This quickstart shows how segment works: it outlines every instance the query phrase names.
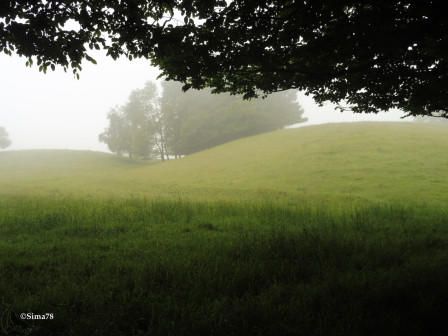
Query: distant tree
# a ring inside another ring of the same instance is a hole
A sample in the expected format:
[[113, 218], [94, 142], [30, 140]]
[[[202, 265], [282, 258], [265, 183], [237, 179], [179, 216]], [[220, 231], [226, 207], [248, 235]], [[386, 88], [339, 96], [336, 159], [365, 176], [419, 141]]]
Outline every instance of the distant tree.
[[296, 92], [292, 90], [274, 94], [264, 99], [246, 101], [240, 96], [225, 94], [214, 95], [209, 88], [200, 91], [194, 90], [182, 93], [181, 84], [174, 82], [164, 82], [161, 107], [166, 119], [166, 126], [169, 131], [168, 145], [173, 155], [185, 155], [243, 137], [279, 129], [289, 125], [306, 121], [302, 116], [304, 112], [297, 100]]
[[131, 133], [130, 126], [127, 122], [124, 114], [121, 107], [111, 109], [108, 115], [109, 125], [104, 132], [99, 135], [99, 141], [104, 143], [108, 145], [109, 150], [120, 155], [124, 155], [127, 154], [132, 160], [134, 152], [132, 145], [132, 137]]
[[155, 83], [151, 82], [147, 82], [144, 89], [142, 91], [142, 100], [145, 105], [145, 109], [150, 127], [150, 133], [151, 133], [155, 149], [158, 153], [163, 162], [168, 156], [167, 142], [166, 139], [168, 136], [169, 131], [166, 125], [165, 117], [161, 108], [160, 101], [160, 97], [159, 92]]
[[[181, 84], [174, 82], [163, 81], [162, 84], [163, 91], [160, 103], [164, 118], [165, 129], [167, 130], [166, 139], [166, 147], [170, 154], [177, 158], [178, 156], [182, 155], [182, 137], [181, 137], [183, 125], [199, 104], [206, 104], [206, 101], [194, 99], [197, 97], [190, 93], [192, 92], [184, 93], [181, 89]], [[206, 105], [203, 106], [205, 109]]]
[[158, 154], [163, 162], [167, 156], [166, 142], [165, 139], [167, 131], [165, 125], [164, 118], [161, 110], [159, 92], [157, 86], [154, 82], [148, 81], [142, 89], [137, 89], [132, 92], [130, 98], [130, 103], [127, 107], [129, 115], [137, 114], [143, 118], [140, 122], [147, 138], [147, 145], [151, 147], [151, 152], [159, 153]]
[[122, 155], [126, 154], [131, 158], [145, 158], [153, 155], [153, 149], [156, 144], [157, 139], [154, 134], [157, 127], [155, 115], [159, 114], [157, 102], [158, 98], [157, 88], [154, 83], [148, 82], [143, 89], [139, 89], [132, 91], [125, 105], [111, 109], [108, 115], [109, 125], [104, 132], [99, 135], [99, 141], [107, 144], [109, 149], [113, 152]]
[[132, 91], [126, 104], [112, 109], [108, 114], [109, 126], [99, 136], [100, 141], [107, 144], [110, 150], [121, 155], [127, 155], [131, 158], [158, 156], [162, 160], [189, 154], [243, 137], [279, 129], [292, 124], [307, 121], [302, 115], [304, 111], [298, 103], [296, 93], [292, 91], [287, 91], [274, 94], [264, 99], [247, 101], [238, 96], [227, 94], [216, 95], [211, 93], [210, 89], [182, 92], [182, 84], [174, 82], [162, 82], [163, 94], [159, 94], [156, 84], [148, 81], [143, 88]]
[[9, 138], [9, 135], [4, 127], [0, 127], [0, 148], [4, 149], [10, 146], [11, 144], [11, 142]]

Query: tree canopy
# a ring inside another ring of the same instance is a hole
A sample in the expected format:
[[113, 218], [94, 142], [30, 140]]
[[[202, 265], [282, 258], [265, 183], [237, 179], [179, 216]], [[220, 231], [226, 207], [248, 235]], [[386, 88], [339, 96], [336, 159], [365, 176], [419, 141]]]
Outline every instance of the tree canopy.
[[303, 90], [320, 103], [327, 101], [348, 104], [340, 109], [349, 108], [355, 112], [373, 113], [398, 107], [411, 115], [436, 115], [448, 118], [448, 24], [445, 13], [446, 0], [367, 0], [363, 1], [325, 0], [318, 1], [270, 0], [259, 1], [245, 0], [134, 0], [130, 1], [108, 0], [49, 0], [45, 1], [25, 0], [5, 0], [0, 2], [0, 51], [8, 53], [15, 52], [28, 58], [28, 64], [33, 63], [34, 58], [42, 71], [61, 65], [78, 73], [83, 59], [95, 62], [86, 50], [105, 48], [110, 56], [145, 57], [161, 69], [161, 74], [168, 79], [182, 82], [185, 89], [210, 87], [215, 92], [242, 94], [247, 98], [293, 88]]

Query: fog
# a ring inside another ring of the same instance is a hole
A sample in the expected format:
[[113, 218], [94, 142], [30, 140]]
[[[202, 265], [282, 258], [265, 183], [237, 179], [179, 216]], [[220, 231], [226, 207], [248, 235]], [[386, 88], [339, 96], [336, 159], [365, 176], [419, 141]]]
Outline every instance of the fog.
[[[147, 80], [155, 81], [159, 71], [151, 67], [149, 61], [139, 59], [131, 61], [123, 58], [116, 61], [100, 53], [92, 55], [98, 61], [97, 66], [85, 61], [78, 81], [69, 70], [66, 74], [60, 66], [54, 72], [50, 70], [45, 74], [39, 72], [37, 65], [30, 68], [25, 66], [26, 59], [15, 56], [0, 55], [1, 78], [0, 85], [0, 126], [4, 126], [9, 134], [12, 144], [7, 150], [35, 149], [67, 149], [108, 151], [107, 146], [98, 141], [98, 136], [107, 126], [107, 114], [110, 108], [124, 103], [132, 90], [142, 87]], [[308, 121], [300, 126], [332, 122], [375, 121], [399, 121], [403, 113], [396, 111], [374, 115], [356, 115], [352, 113], [335, 111], [333, 105], [329, 104], [319, 108], [311, 98], [300, 93], [299, 100], [305, 111]]]
[[106, 117], [110, 108], [125, 101], [132, 90], [142, 85], [148, 80], [155, 80], [158, 73], [144, 60], [135, 60], [131, 62], [125, 59], [114, 60], [99, 54], [95, 55], [98, 66], [85, 61], [79, 80], [75, 79], [71, 72], [65, 73], [61, 67], [57, 68], [54, 72], [50, 70], [45, 74], [39, 72], [37, 65], [30, 68], [25, 66], [26, 59], [15, 56], [10, 57], [1, 53], [0, 58], [0, 65], [2, 72], [0, 95], [0, 125], [4, 126], [9, 134], [12, 144], [8, 149], [37, 149], [48, 148], [71, 149], [85, 149], [103, 151], [107, 151], [107, 146], [98, 142], [98, 134], [102, 132], [107, 125]]

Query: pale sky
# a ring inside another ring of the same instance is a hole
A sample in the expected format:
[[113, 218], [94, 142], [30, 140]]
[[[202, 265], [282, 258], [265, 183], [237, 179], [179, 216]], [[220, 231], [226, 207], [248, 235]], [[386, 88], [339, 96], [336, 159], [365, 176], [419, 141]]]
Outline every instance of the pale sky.
[[[131, 91], [142, 87], [147, 80], [155, 81], [159, 71], [151, 67], [149, 61], [140, 59], [130, 61], [124, 58], [116, 61], [99, 53], [91, 55], [98, 61], [97, 66], [85, 61], [80, 76], [80, 80], [76, 80], [71, 72], [65, 73], [60, 66], [54, 72], [50, 70], [45, 74], [39, 72], [36, 64], [31, 68], [25, 66], [26, 59], [0, 53], [0, 126], [4, 126], [9, 134], [12, 145], [6, 150], [37, 149], [67, 149], [107, 151], [107, 146], [98, 141], [98, 136], [107, 126], [107, 112], [114, 106], [124, 104]], [[307, 123], [300, 125], [318, 124], [332, 122], [346, 122], [366, 120], [375, 121], [398, 121], [403, 114], [397, 111], [372, 115], [356, 115], [348, 112], [340, 113], [330, 104], [319, 108], [310, 97], [299, 93], [299, 101], [305, 110], [305, 116], [309, 118]]]

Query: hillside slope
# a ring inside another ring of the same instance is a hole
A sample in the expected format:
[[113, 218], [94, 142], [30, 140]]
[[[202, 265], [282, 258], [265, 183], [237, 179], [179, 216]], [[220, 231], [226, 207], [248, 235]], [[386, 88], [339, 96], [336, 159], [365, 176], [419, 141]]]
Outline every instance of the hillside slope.
[[0, 153], [0, 188], [4, 193], [19, 192], [30, 192], [81, 193], [85, 195], [107, 194], [144, 195], [159, 197], [166, 195], [184, 195], [207, 198], [211, 195], [267, 195], [276, 194], [327, 199], [338, 198], [351, 198], [424, 203], [441, 205], [448, 201], [448, 173], [446, 169], [448, 165], [448, 128], [443, 126], [406, 123], [354, 123], [350, 124], [329, 124], [278, 131], [239, 140], [177, 160], [156, 164], [133, 163], [104, 153], [65, 151], [40, 151], [6, 152]]
[[213, 188], [264, 190], [272, 190], [290, 193], [315, 194], [327, 197], [340, 196], [358, 197], [379, 200], [429, 202], [445, 202], [448, 198], [446, 194], [448, 187], [448, 128], [443, 126], [406, 123], [347, 123], [320, 125], [279, 131], [243, 139], [186, 157], [176, 161], [128, 172], [131, 176], [168, 184]]

